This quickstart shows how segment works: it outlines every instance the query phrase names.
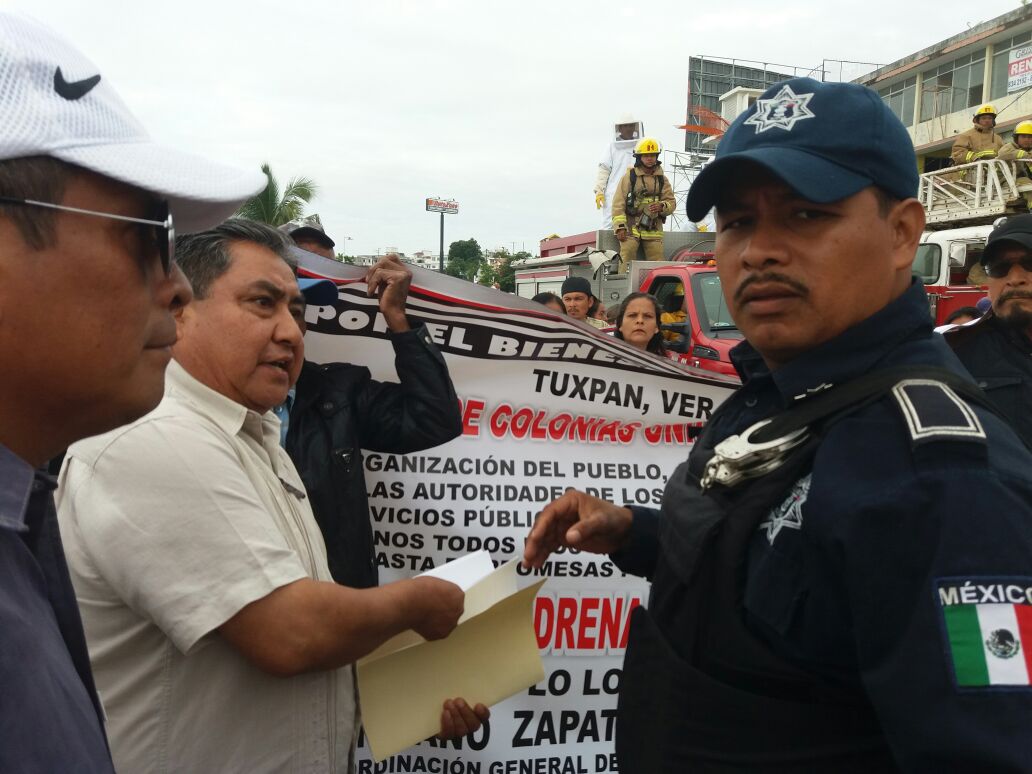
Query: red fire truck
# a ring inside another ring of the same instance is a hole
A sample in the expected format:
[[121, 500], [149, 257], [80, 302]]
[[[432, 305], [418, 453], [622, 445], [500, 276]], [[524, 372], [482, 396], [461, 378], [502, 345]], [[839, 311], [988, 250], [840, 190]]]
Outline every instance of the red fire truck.
[[674, 233], [675, 239], [664, 240], [670, 261], [632, 261], [626, 273], [616, 275], [616, 241], [609, 232], [598, 232], [596, 244], [575, 252], [525, 260], [517, 266], [515, 274], [517, 294], [528, 298], [544, 291], [559, 293], [563, 281], [569, 276], [582, 276], [591, 283], [594, 295], [613, 311], [630, 292], [637, 290], [654, 294], [663, 310], [679, 317], [683, 314], [683, 321], [665, 323], [664, 328], [669, 335], [666, 345], [680, 362], [717, 373], [736, 375], [729, 358], [729, 350], [743, 339], [730, 316], [713, 261], [713, 233]]

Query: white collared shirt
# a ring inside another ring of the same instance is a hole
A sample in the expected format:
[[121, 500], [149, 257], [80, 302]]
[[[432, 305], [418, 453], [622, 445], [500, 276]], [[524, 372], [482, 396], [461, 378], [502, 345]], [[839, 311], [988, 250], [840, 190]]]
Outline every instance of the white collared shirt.
[[331, 580], [323, 541], [295, 467], [279, 443], [279, 422], [270, 411], [261, 416], [200, 383], [173, 360], [167, 371], [165, 397], [154, 411], [130, 425], [72, 445], [61, 474], [57, 500], [62, 536], [86, 632], [94, 676], [108, 716], [108, 729], [116, 770], [128, 772], [346, 772], [350, 770], [357, 720], [352, 668], [281, 678], [262, 673], [219, 636], [217, 629], [245, 606], [300, 578]]

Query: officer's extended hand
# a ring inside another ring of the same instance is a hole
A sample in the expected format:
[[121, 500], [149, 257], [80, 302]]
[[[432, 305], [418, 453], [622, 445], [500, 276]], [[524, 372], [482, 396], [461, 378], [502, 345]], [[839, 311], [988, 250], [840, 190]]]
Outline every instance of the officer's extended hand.
[[464, 593], [460, 587], [452, 583], [432, 577], [420, 576], [405, 582], [411, 584], [408, 598], [413, 606], [412, 613], [413, 619], [411, 627], [421, 636], [427, 640], [441, 639], [448, 636], [455, 627], [464, 610]]
[[597, 210], [603, 207], [605, 200], [605, 195], [600, 193], [595, 195], [595, 201]]
[[490, 711], [484, 704], [480, 703], [471, 708], [464, 699], [448, 699], [444, 703], [441, 718], [441, 731], [438, 737], [444, 740], [458, 738], [477, 731], [490, 716]]
[[618, 549], [624, 542], [630, 529], [632, 514], [630, 510], [570, 488], [563, 496], [546, 506], [538, 516], [525, 545], [523, 567], [540, 567], [550, 554], [560, 547], [570, 547], [594, 553], [609, 553]]
[[621, 242], [626, 241], [628, 237], [627, 232], [625, 228], [620, 228], [615, 231], [615, 235], [617, 239]]
[[395, 254], [390, 254], [379, 259], [375, 265], [370, 268], [366, 275], [369, 296], [379, 296], [379, 308], [392, 332], [399, 332], [411, 330], [404, 312], [412, 275], [411, 270], [404, 266]]

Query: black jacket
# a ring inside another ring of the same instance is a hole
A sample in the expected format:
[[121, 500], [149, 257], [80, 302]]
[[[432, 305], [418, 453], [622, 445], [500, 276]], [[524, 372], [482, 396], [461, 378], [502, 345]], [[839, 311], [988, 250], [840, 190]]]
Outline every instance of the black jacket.
[[459, 403], [442, 356], [432, 342], [425, 327], [391, 336], [399, 383], [373, 381], [367, 368], [344, 363], [319, 364], [305, 362], [297, 384], [294, 403], [291, 407], [286, 449], [299, 470], [326, 544], [329, 568], [337, 583], [364, 589], [378, 584], [361, 449], [402, 454], [423, 450], [445, 443], [461, 434]]
[[1029, 448], [1032, 448], [1032, 343], [1023, 334], [1008, 327], [990, 312], [977, 322], [947, 331], [944, 337], [959, 359]]
[[[974, 668], [979, 657], [1008, 665], [1021, 664], [1007, 652], [998, 658], [969, 626], [985, 606], [996, 611], [1009, 601], [1023, 616], [1032, 606], [1032, 457], [1000, 417], [941, 388], [919, 382], [863, 406], [828, 429], [816, 450], [810, 473], [798, 479], [753, 533], [744, 560], [732, 566], [741, 584], [737, 601], [715, 609], [719, 618], [683, 619], [692, 649], [681, 656], [714, 687], [727, 688], [732, 702], [717, 706], [701, 693], [689, 697], [697, 720], [701, 711], [725, 738], [738, 736], [738, 748], [725, 759], [737, 765], [704, 767], [704, 771], [857, 771], [799, 761], [804, 742], [776, 762], [742, 762], [790, 718], [766, 698], [801, 704], [829, 703], [829, 718], [853, 706], [819, 687], [805, 693], [758, 661], [742, 661], [723, 628], [728, 606], [736, 604], [741, 624], [780, 658], [870, 705], [898, 769], [909, 772], [971, 771], [1027, 772], [1032, 758], [1032, 689], [995, 671], [999, 664]], [[709, 441], [719, 442], [798, 403], [799, 398], [877, 370], [905, 366], [933, 366], [961, 374], [961, 365], [931, 328], [923, 286], [917, 281], [905, 294], [854, 327], [772, 371], [747, 341], [730, 353], [744, 385], [713, 414], [689, 459], [704, 463]], [[688, 568], [685, 544], [673, 542], [668, 515], [672, 508], [691, 523], [699, 514], [679, 492], [695, 483], [673, 473], [664, 496], [663, 513], [635, 506], [628, 544], [612, 557], [621, 570], [655, 579], [660, 553], [686, 555], [678, 570]], [[664, 608], [655, 602], [666, 589], [656, 582], [648, 608], [650, 617]], [[683, 676], [667, 668], [662, 674], [668, 686], [682, 685]], [[695, 521], [699, 538], [721, 533]], [[631, 680], [626, 664], [619, 692], [630, 690]], [[708, 557], [715, 544], [698, 544], [697, 556]], [[706, 586], [708, 605], [723, 604]], [[621, 722], [617, 719], [617, 751], [621, 749]], [[741, 720], [747, 710], [760, 726]], [[663, 728], [670, 738], [677, 732], [669, 722]], [[798, 728], [799, 740], [815, 729]], [[872, 764], [859, 771], [883, 771]]]

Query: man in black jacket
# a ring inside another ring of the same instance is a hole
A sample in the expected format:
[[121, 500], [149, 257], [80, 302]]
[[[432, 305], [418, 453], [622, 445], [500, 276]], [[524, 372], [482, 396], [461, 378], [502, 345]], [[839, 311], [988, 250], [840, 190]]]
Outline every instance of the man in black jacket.
[[412, 329], [404, 312], [412, 273], [393, 254], [380, 259], [366, 274], [370, 294], [379, 296], [379, 308], [389, 328], [399, 383], [375, 381], [367, 368], [346, 363], [317, 364], [305, 360], [290, 410], [285, 447], [301, 475], [325, 541], [330, 572], [337, 582], [355, 588], [376, 587], [378, 579], [363, 471], [361, 448], [402, 455], [440, 445], [462, 434], [458, 401], [443, 357], [433, 343], [425, 326]]
[[981, 259], [987, 275], [986, 281], [993, 308], [975, 324], [957, 327], [945, 333], [945, 338], [961, 361], [1025, 443], [1032, 449], [1032, 214], [1010, 217], [991, 233]]

